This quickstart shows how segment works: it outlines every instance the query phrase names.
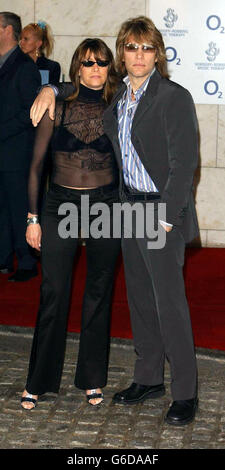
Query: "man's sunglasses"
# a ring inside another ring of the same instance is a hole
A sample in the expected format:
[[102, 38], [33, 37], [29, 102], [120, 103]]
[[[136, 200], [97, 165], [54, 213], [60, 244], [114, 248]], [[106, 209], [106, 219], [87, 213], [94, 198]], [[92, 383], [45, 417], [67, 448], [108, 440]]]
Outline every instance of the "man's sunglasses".
[[96, 61], [88, 60], [81, 61], [81, 64], [85, 67], [92, 67], [96, 62], [99, 67], [105, 67], [109, 65], [109, 61], [108, 60], [104, 60], [98, 59]]
[[126, 43], [125, 45], [124, 43], [124, 47], [126, 51], [131, 52], [137, 51], [140, 47], [144, 53], [151, 53], [155, 51], [156, 49], [153, 45], [143, 44], [130, 43]]

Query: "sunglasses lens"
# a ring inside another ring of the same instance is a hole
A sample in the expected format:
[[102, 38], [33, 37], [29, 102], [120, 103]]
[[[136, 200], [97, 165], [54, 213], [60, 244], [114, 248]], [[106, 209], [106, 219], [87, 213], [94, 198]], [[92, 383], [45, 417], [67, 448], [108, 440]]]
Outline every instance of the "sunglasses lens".
[[125, 49], [128, 51], [134, 51], [138, 49], [138, 45], [137, 45], [133, 43], [128, 43], [126, 44], [125, 45]]
[[97, 59], [99, 60], [96, 60], [97, 65], [101, 67], [105, 67], [109, 65], [109, 61], [105, 60]]
[[83, 61], [81, 62], [84, 67], [89, 67], [93, 66], [95, 62], [90, 60], [86, 61]]
[[142, 50], [145, 52], [153, 52], [155, 51], [155, 47], [150, 45], [142, 45]]

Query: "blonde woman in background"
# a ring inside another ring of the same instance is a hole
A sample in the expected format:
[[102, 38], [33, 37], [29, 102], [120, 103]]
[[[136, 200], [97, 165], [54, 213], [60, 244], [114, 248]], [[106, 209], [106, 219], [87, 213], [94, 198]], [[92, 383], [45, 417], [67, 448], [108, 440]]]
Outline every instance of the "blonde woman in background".
[[60, 65], [58, 62], [51, 60], [47, 58], [52, 53], [53, 47], [53, 37], [49, 26], [44, 21], [40, 21], [37, 23], [31, 23], [24, 27], [21, 34], [20, 46], [23, 52], [29, 55], [36, 64], [41, 74], [42, 80], [42, 84], [50, 83], [55, 84], [59, 82], [60, 74], [61, 70]]

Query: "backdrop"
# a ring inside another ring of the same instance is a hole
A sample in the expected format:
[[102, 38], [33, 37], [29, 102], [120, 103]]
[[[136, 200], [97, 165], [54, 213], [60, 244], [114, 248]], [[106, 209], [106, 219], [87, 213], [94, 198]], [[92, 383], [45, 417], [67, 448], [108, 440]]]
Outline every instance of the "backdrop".
[[160, 0], [160, 9], [158, 0], [149, 0], [149, 15], [162, 33], [166, 47], [168, 64], [171, 79], [181, 84], [191, 92], [195, 103], [202, 104], [225, 104], [225, 18], [225, 0]]

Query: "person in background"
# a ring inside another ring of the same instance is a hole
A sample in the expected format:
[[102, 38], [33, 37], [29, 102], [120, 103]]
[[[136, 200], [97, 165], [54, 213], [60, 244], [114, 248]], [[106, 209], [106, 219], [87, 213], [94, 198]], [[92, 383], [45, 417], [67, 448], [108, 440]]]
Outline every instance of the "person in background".
[[[42, 85], [50, 83], [55, 84], [59, 82], [61, 70], [60, 64], [57, 62], [47, 58], [52, 53], [54, 40], [50, 28], [50, 26], [43, 21], [38, 21], [38, 23], [31, 23], [24, 27], [21, 34], [20, 45], [22, 51], [30, 56], [37, 66], [41, 75], [41, 81]], [[52, 171], [51, 149], [50, 146], [47, 150], [40, 188], [39, 201], [39, 208], [40, 212], [44, 203], [46, 195], [46, 192], [50, 182]]]
[[[89, 197], [90, 209], [93, 203], [106, 203], [110, 214], [106, 223], [111, 225], [113, 213], [113, 203], [118, 201], [118, 171], [111, 142], [103, 132], [103, 113], [118, 85], [118, 78], [115, 70], [112, 52], [101, 39], [86, 39], [77, 48], [71, 61], [70, 74], [74, 87], [72, 96], [66, 101], [58, 103], [54, 122], [46, 112], [37, 129], [29, 180], [29, 204], [27, 240], [32, 247], [41, 250], [42, 280], [40, 307], [33, 341], [26, 387], [22, 395], [21, 404], [23, 408], [31, 409], [36, 406], [38, 395], [48, 392], [58, 393], [63, 366], [66, 337], [66, 332], [74, 258], [78, 245], [79, 230], [72, 236], [62, 237], [59, 231], [59, 224], [65, 217], [58, 209], [64, 203], [77, 208], [73, 223], [78, 227], [82, 226], [82, 218], [87, 223], [89, 213], [85, 218], [82, 209], [82, 196]], [[83, 300], [81, 332], [78, 361], [76, 370], [75, 385], [86, 392], [88, 404], [95, 405], [103, 401], [102, 387], [106, 385], [107, 379], [110, 327], [111, 300], [115, 267], [120, 248], [120, 238], [112, 238], [112, 231], [109, 237], [95, 237], [90, 230], [90, 236], [82, 234], [86, 242], [87, 264], [87, 274], [85, 292]], [[53, 153], [53, 171], [52, 180], [43, 211], [40, 225], [37, 200], [44, 158], [50, 139]], [[90, 223], [96, 218], [90, 214]]]
[[0, 270], [1, 274], [8, 274], [14, 270], [14, 253], [18, 259], [17, 270], [7, 280], [12, 281], [26, 281], [37, 275], [36, 258], [26, 241], [25, 235], [26, 231], [26, 219], [28, 208], [27, 187], [29, 170], [33, 147], [34, 131], [30, 118], [30, 107], [41, 84], [40, 75], [36, 66], [32, 60], [22, 52], [18, 44], [21, 31], [21, 21], [19, 16], [11, 12], [0, 12], [0, 136]]
[[53, 48], [53, 38], [51, 33], [50, 28], [44, 21], [38, 21], [38, 23], [31, 23], [24, 27], [21, 34], [20, 45], [22, 51], [30, 56], [36, 64], [40, 72], [42, 80], [42, 85], [49, 83], [55, 84], [59, 82], [61, 70], [60, 64], [59, 63], [48, 58], [52, 52]]

